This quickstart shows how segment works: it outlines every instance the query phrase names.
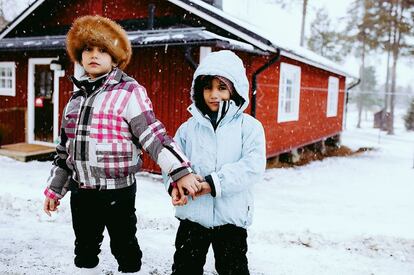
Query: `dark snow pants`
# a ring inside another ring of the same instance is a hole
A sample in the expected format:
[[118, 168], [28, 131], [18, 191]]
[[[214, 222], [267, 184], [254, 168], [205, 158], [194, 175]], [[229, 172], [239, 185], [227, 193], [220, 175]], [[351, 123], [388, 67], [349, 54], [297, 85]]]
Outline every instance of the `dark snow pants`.
[[246, 255], [247, 251], [247, 233], [246, 229], [229, 224], [212, 228], [206, 228], [197, 223], [192, 222], [188, 220], [182, 220], [178, 229], [175, 243], [176, 251], [174, 255], [174, 263], [172, 267], [172, 275], [202, 275], [207, 253], [211, 243], [214, 252], [216, 272], [220, 275], [249, 275], [248, 262]]
[[142, 254], [136, 236], [136, 227], [137, 219], [135, 213], [135, 202], [136, 184], [122, 189], [113, 190], [79, 189], [72, 190], [71, 195], [71, 206], [73, 227], [75, 234], [75, 257], [74, 262], [77, 267], [93, 268], [98, 265], [99, 260], [100, 246], [103, 240], [103, 233], [106, 226], [110, 239], [111, 252], [115, 257], [119, 265], [118, 270], [122, 272], [135, 272], [140, 270]]

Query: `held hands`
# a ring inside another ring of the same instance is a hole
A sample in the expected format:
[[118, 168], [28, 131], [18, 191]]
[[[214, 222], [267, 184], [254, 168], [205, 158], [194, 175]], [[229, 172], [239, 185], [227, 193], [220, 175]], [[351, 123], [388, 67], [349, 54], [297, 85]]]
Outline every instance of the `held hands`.
[[[210, 193], [211, 191], [210, 185], [206, 182], [205, 182], [204, 178], [198, 175], [190, 174], [182, 178], [177, 182], [177, 187], [173, 188], [171, 193], [172, 199], [172, 204], [175, 206], [182, 206], [187, 204], [188, 200], [187, 195], [190, 195], [194, 199], [202, 195]], [[186, 181], [180, 181], [187, 177]]]
[[59, 205], [60, 205], [60, 201], [58, 200], [51, 199], [47, 197], [46, 197], [44, 202], [44, 206], [43, 209], [45, 213], [49, 216], [51, 216], [51, 212], [56, 211]]

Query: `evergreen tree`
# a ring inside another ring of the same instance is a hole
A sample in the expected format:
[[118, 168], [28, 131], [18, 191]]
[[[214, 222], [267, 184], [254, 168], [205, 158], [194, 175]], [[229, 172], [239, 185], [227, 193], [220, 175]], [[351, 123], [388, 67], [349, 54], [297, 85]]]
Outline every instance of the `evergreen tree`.
[[358, 90], [355, 94], [351, 94], [350, 100], [359, 104], [361, 108], [361, 113], [364, 109], [366, 111], [370, 109], [374, 106], [380, 105], [382, 101], [378, 88], [375, 68], [374, 66], [369, 66], [364, 68], [364, 70], [362, 73], [361, 78], [365, 78], [363, 84], [358, 86]]
[[331, 20], [325, 8], [321, 8], [317, 10], [315, 19], [311, 24], [311, 32], [310, 36], [307, 40], [307, 44], [309, 49], [331, 60], [338, 62], [341, 62], [344, 58], [347, 51], [346, 47], [346, 43], [342, 43], [343, 38], [340, 33], [337, 33], [331, 23]]
[[407, 113], [404, 117], [405, 125], [406, 129], [410, 131], [414, 131], [414, 99], [412, 99], [411, 102], [410, 106]]

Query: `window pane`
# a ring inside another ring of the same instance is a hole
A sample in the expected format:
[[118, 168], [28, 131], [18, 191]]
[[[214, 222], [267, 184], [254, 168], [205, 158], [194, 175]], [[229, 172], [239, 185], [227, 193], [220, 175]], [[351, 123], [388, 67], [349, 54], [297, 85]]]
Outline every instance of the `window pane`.
[[11, 68], [7, 68], [6, 76], [7, 76], [11, 77], [12, 75], [12, 69]]
[[292, 86], [287, 86], [286, 89], [286, 97], [287, 99], [291, 99], [292, 97]]
[[12, 88], [12, 80], [11, 79], [7, 79], [7, 88]]
[[6, 83], [5, 79], [1, 79], [0, 83], [0, 87], [2, 88], [6, 88]]

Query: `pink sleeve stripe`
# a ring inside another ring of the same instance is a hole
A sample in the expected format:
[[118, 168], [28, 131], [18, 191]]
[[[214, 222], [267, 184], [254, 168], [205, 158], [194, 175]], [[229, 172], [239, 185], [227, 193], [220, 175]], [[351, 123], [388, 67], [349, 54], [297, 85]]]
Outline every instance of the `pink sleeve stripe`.
[[62, 196], [56, 193], [50, 189], [48, 188], [46, 188], [44, 192], [44, 195], [50, 199], [57, 200], [62, 198]]

